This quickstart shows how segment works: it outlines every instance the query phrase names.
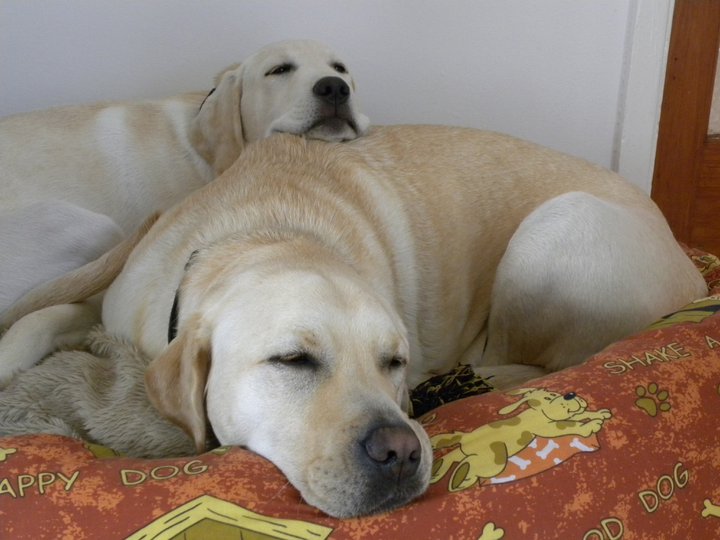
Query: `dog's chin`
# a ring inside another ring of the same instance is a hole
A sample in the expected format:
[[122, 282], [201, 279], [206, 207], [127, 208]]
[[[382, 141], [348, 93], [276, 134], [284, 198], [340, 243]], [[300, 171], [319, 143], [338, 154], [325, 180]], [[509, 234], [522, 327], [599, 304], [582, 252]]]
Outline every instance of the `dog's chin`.
[[347, 120], [336, 117], [324, 119], [317, 122], [309, 129], [305, 132], [305, 136], [310, 139], [316, 139], [331, 142], [341, 142], [351, 140], [357, 138], [358, 134], [352, 122]]
[[432, 447], [428, 435], [418, 424], [411, 422], [411, 426], [420, 440], [421, 446], [420, 462], [415, 472], [411, 475], [402, 479], [389, 477], [382, 474], [373, 474], [376, 470], [368, 467], [359, 444], [350, 446], [346, 458], [337, 460], [327, 457], [313, 462], [314, 466], [305, 467], [297, 477], [291, 470], [285, 471], [291, 483], [299, 490], [302, 497], [306, 502], [332, 517], [344, 519], [384, 513], [406, 505], [423, 494], [429, 486], [433, 458]]
[[365, 117], [360, 115], [357, 120], [350, 118], [344, 118], [337, 116], [326, 117], [318, 119], [309, 124], [299, 125], [287, 124], [283, 122], [276, 123], [271, 129], [271, 133], [287, 133], [304, 136], [309, 139], [321, 140], [329, 142], [340, 142], [352, 140], [364, 134], [367, 130], [370, 121]]
[[429, 473], [427, 479], [420, 479], [403, 487], [387, 485], [382, 489], [370, 490], [374, 493], [365, 493], [361, 495], [365, 490], [363, 486], [353, 493], [346, 492], [345, 496], [335, 497], [330, 497], [326, 494], [322, 497], [313, 496], [305, 490], [299, 489], [301, 496], [308, 504], [317, 508], [329, 516], [340, 519], [346, 519], [386, 513], [406, 505], [422, 495], [427, 489], [429, 482]]

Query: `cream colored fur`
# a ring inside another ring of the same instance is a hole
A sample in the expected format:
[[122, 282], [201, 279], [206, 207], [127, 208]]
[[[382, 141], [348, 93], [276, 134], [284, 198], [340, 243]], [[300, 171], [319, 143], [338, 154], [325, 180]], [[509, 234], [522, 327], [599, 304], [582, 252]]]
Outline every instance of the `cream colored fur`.
[[[60, 348], [80, 347], [85, 343], [87, 329], [100, 320], [99, 296], [117, 276], [131, 252], [159, 217], [155, 214], [149, 217], [133, 234], [122, 240], [112, 249], [85, 266], [70, 272], [61, 278], [63, 282], [58, 284], [54, 281], [41, 285], [23, 296], [23, 301], [5, 312], [0, 319], [0, 329], [7, 328], [0, 341], [0, 390], [17, 373], [30, 368], [49, 353]], [[72, 282], [77, 285], [71, 289], [64, 286], [64, 282]], [[81, 303], [76, 303], [78, 298], [89, 299]], [[92, 281], [85, 279], [87, 275], [93, 275]]]
[[34, 369], [21, 373], [8, 388], [0, 392], [0, 436], [11, 436], [32, 433], [45, 433], [80, 438], [92, 442], [100, 442], [116, 451], [130, 456], [149, 458], [193, 454], [194, 444], [181, 429], [160, 417], [150, 403], [144, 388], [144, 376], [149, 359], [130, 344], [107, 335], [99, 328], [85, 335], [88, 350], [58, 351]]
[[[612, 341], [636, 330], [706, 292], [703, 279], [676, 243], [662, 215], [647, 196], [608, 170], [504, 135], [467, 129], [421, 126], [376, 127], [365, 137], [338, 146], [280, 134], [251, 147], [219, 178], [164, 214], [137, 246], [104, 297], [102, 319], [108, 331], [130, 341], [153, 360], [146, 377], [149, 396], [160, 412], [185, 429], [201, 450], [210, 428], [222, 444], [242, 444], [274, 461], [308, 502], [335, 516], [359, 515], [399, 505], [424, 491], [430, 478], [431, 452], [428, 436], [403, 411], [407, 386], [462, 363], [502, 370], [509, 381], [520, 371], [524, 378], [575, 364]], [[405, 474], [377, 463], [379, 428]], [[77, 275], [54, 283], [82, 301], [83, 280]], [[168, 345], [168, 327], [177, 291], [178, 336]]]
[[[165, 210], [227, 169], [247, 144], [280, 131], [331, 141], [349, 140], [362, 134], [368, 127], [368, 119], [357, 110], [353, 79], [338, 56], [327, 47], [314, 41], [288, 41], [269, 45], [218, 75], [213, 93], [194, 93], [157, 101], [112, 103], [67, 107], [10, 116], [0, 120], [0, 248], [3, 255], [3, 278], [0, 282], [0, 314], [30, 288], [89, 261], [118, 242], [119, 228], [125, 235], [134, 231], [151, 213]], [[319, 80], [332, 76], [345, 82], [349, 93], [347, 100], [335, 108], [312, 89]], [[16, 251], [16, 244], [33, 245], [35, 250]], [[285, 64], [292, 68], [274, 75], [270, 71]]]

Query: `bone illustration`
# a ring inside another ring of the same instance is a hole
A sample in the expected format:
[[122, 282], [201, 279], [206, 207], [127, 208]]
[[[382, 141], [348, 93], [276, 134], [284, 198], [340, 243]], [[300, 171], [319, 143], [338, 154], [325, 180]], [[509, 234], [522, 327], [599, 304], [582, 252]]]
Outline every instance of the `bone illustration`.
[[713, 517], [720, 518], [720, 506], [716, 505], [709, 499], [705, 499], [703, 503], [704, 507], [701, 514], [703, 518]]

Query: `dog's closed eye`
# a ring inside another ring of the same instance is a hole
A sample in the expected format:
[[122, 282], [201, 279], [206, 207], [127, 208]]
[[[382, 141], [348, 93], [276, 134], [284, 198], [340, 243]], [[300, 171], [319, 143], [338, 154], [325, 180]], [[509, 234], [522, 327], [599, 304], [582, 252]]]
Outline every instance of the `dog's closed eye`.
[[395, 356], [386, 357], [381, 360], [381, 367], [389, 371], [393, 371], [402, 369], [407, 366], [407, 359], [400, 356], [394, 355]]
[[266, 72], [265, 76], [279, 75], [291, 72], [296, 68], [292, 63], [283, 63], [275, 66]]
[[268, 363], [275, 365], [300, 369], [316, 369], [320, 367], [320, 363], [318, 359], [310, 353], [303, 351], [297, 351], [281, 355], [274, 355], [266, 359]]

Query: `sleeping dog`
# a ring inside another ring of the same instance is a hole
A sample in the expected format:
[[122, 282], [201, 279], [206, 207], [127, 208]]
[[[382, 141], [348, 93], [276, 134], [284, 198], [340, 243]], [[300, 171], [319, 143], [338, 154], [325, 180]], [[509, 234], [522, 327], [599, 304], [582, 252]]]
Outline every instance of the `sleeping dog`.
[[[212, 94], [190, 94], [153, 102], [113, 103], [61, 108], [12, 116], [0, 120], [0, 251], [3, 255], [0, 289], [0, 314], [31, 287], [96, 258], [141, 224], [153, 212], [166, 209], [223, 172], [238, 156], [246, 144], [281, 131], [329, 141], [351, 140], [367, 130], [369, 120], [358, 112], [354, 92], [354, 83], [345, 63], [327, 47], [312, 41], [288, 41], [267, 46], [219, 75]], [[11, 248], [17, 244], [34, 247], [21, 250]]]
[[[406, 416], [407, 387], [463, 362], [477, 366], [483, 375], [495, 374], [501, 386], [569, 366], [706, 292], [704, 280], [675, 241], [661, 213], [646, 195], [609, 171], [511, 137], [468, 129], [422, 126], [377, 127], [366, 136], [339, 146], [281, 134], [249, 147], [223, 175], [162, 215], [122, 264], [132, 242], [25, 298], [2, 322], [10, 323], [32, 310], [57, 303], [76, 301], [96, 292], [119, 273], [105, 293], [101, 317], [107, 331], [131, 341], [153, 359], [146, 376], [146, 389], [159, 412], [183, 428], [202, 452], [210, 432], [224, 445], [243, 445], [275, 462], [307, 502], [334, 516], [353, 516], [386, 510], [411, 500], [427, 489], [431, 468], [431, 446], [423, 430]], [[31, 313], [31, 337], [44, 333], [44, 312]], [[16, 361], [26, 366], [36, 359], [0, 358], [0, 376]]]

